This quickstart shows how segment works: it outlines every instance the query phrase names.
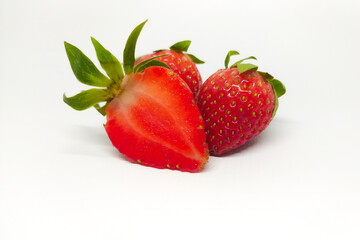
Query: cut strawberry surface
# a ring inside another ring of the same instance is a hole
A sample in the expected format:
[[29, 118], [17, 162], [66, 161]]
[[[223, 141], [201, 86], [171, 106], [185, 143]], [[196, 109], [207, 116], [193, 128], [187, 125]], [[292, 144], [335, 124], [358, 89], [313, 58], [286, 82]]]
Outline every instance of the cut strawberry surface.
[[[149, 67], [143, 73], [139, 73], [132, 75], [123, 88], [122, 93], [110, 102], [106, 110], [108, 120], [105, 127], [114, 146], [116, 147], [128, 157], [143, 164], [163, 168], [180, 169], [190, 171], [196, 171], [206, 163], [207, 159], [206, 152], [205, 137], [203, 129], [204, 125], [202, 118], [191, 93], [180, 77], [167, 68]], [[184, 158], [193, 163], [184, 165]], [[154, 152], [148, 155], [145, 153], [152, 148]], [[156, 154], [155, 158], [151, 155]]]
[[[92, 40], [99, 60], [108, 77], [102, 74], [89, 59], [78, 49], [69, 43], [65, 43], [66, 51], [73, 71], [78, 80], [85, 84], [98, 87], [84, 91], [72, 97], [62, 97], [68, 105], [77, 110], [84, 110], [93, 106], [102, 114], [107, 116], [105, 127], [107, 133], [114, 146], [123, 154], [135, 162], [152, 167], [174, 169], [182, 171], [197, 172], [201, 170], [206, 163], [209, 156], [204, 129], [205, 125], [192, 92], [189, 87], [180, 76], [172, 71], [165, 63], [153, 58], [148, 59], [135, 66], [135, 48], [137, 39], [145, 22], [136, 27], [129, 37], [124, 50], [123, 68], [119, 61], [97, 41], [93, 37]], [[102, 102], [106, 102], [102, 107], [98, 104]]]

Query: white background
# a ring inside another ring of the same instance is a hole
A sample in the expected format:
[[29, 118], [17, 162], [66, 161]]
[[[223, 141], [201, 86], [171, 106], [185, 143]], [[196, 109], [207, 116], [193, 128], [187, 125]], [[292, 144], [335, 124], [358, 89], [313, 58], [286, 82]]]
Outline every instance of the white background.
[[[290, 240], [311, 239], [360, 239], [360, 155], [359, 147], [360, 127], [359, 99], [360, 85], [360, 2], [356, 0], [252, 1], [133, 1], [55, 0], [12, 1], [0, 0], [0, 240], [121, 239], [262, 239]], [[211, 157], [204, 171], [196, 174], [149, 168], [128, 162], [112, 146], [103, 128], [104, 118], [93, 109], [77, 113], [62, 102], [62, 95], [65, 91], [69, 96], [87, 88], [75, 80], [62, 45], [65, 40], [77, 46], [99, 66], [90, 39], [92, 35], [122, 61], [122, 48], [131, 30], [145, 19], [149, 19], [138, 40], [137, 55], [146, 54], [156, 49], [165, 48], [180, 40], [192, 39], [189, 51], [207, 63], [199, 67], [204, 80], [222, 66], [228, 49], [238, 50], [243, 58], [254, 54], [261, 70], [270, 72], [286, 85], [287, 93], [281, 98], [277, 116], [263, 134], [233, 154], [221, 158]]]

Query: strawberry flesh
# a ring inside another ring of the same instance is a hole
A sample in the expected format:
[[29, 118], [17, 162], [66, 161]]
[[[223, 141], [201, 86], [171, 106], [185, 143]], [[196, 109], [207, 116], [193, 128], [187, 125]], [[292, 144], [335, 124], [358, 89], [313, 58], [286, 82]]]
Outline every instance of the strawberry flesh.
[[106, 109], [107, 117], [107, 121], [105, 128], [112, 143], [118, 150], [130, 159], [144, 165], [159, 168], [168, 168], [191, 172], [197, 172], [206, 164], [208, 157], [208, 151], [204, 129], [204, 122], [198, 109], [193, 96], [189, 88], [181, 78], [171, 70], [161, 67], [150, 67], [141, 72], [129, 75], [125, 77], [121, 93], [115, 98], [110, 103]]

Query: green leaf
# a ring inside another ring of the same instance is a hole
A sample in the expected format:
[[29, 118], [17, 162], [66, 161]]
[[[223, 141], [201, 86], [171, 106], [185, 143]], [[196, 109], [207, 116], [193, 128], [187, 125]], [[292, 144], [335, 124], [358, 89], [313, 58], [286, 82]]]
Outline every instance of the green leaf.
[[286, 89], [284, 85], [279, 80], [275, 79], [269, 79], [268, 81], [271, 85], [275, 94], [275, 106], [272, 115], [272, 117], [274, 117], [277, 111], [279, 103], [278, 98], [285, 94], [286, 93]]
[[170, 49], [175, 51], [186, 52], [188, 49], [191, 43], [191, 41], [189, 40], [186, 40], [176, 43], [170, 47]]
[[268, 81], [270, 82], [269, 83], [273, 86], [272, 87], [275, 93], [278, 98], [282, 96], [286, 93], [286, 89], [284, 85], [283, 86], [282, 82], [276, 79], [272, 79]]
[[141, 68], [149, 62], [153, 60], [164, 56], [168, 56], [168, 54], [162, 54], [164, 55], [160, 55], [152, 57], [141, 62], [137, 64], [134, 68], [134, 73], [139, 72], [139, 70], [137, 69]]
[[234, 50], [230, 50], [226, 56], [225, 61], [225, 68], [228, 68], [229, 60], [230, 62], [230, 57], [234, 55], [239, 55], [240, 53]]
[[109, 94], [106, 89], [97, 89], [93, 88], [95, 89], [91, 89], [83, 91], [76, 95], [68, 98], [64, 93], [63, 97], [63, 101], [73, 108], [73, 109], [81, 111], [89, 108], [100, 102], [106, 101], [110, 99], [110, 98]]
[[91, 40], [95, 49], [97, 57], [102, 67], [110, 78], [112, 80], [116, 83], [120, 84], [124, 76], [124, 74], [120, 63], [117, 58], [100, 44], [95, 38], [91, 37]]
[[135, 51], [137, 40], [141, 31], [147, 20], [137, 26], [131, 33], [127, 40], [123, 54], [123, 60], [124, 70], [126, 74], [129, 74], [133, 72], [133, 70], [135, 62]]
[[230, 68], [237, 67], [238, 64], [243, 62], [243, 61], [251, 59], [257, 60], [254, 56], [250, 56], [250, 57], [245, 58], [238, 61], [233, 64], [232, 64]]
[[248, 63], [244, 64], [239, 63], [238, 65], [237, 63], [237, 66], [239, 73], [243, 73], [247, 71], [252, 70], [256, 71], [259, 68], [255, 65], [251, 64]]
[[156, 60], [152, 59], [152, 60], [147, 62], [147, 63], [142, 65], [141, 67], [137, 68], [135, 72], [140, 72], [149, 67], [153, 66], [157, 66], [164, 67], [170, 69], [170, 67], [165, 63], [158, 60]]
[[278, 109], [279, 103], [277, 96], [275, 99], [275, 104], [274, 109], [272, 113], [272, 118], [274, 118]]
[[107, 106], [109, 105], [109, 102], [108, 102], [103, 106], [101, 108], [99, 104], [95, 104], [94, 107], [98, 112], [104, 116], [106, 116], [106, 111], [105, 111]]
[[272, 75], [267, 72], [263, 72], [259, 71], [257, 72], [267, 81], [269, 81], [274, 78]]
[[159, 49], [152, 52], [154, 53], [158, 53], [159, 52], [166, 51], [166, 49]]
[[195, 56], [191, 54], [187, 54], [189, 53], [185, 54], [188, 55], [192, 61], [196, 64], [201, 64], [206, 63]]
[[83, 83], [91, 86], [102, 87], [106, 87], [111, 84], [111, 80], [104, 75], [100, 72], [89, 58], [76, 47], [70, 44], [71, 43], [64, 42], [66, 52], [72, 69], [74, 74], [79, 81]]

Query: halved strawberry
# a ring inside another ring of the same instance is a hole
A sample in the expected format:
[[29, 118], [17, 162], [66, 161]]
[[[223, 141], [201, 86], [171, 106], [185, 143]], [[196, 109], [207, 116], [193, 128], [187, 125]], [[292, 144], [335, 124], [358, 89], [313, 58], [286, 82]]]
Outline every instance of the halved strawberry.
[[[114, 146], [123, 154], [133, 161], [150, 167], [175, 169], [183, 171], [194, 172], [201, 170], [208, 160], [208, 151], [204, 129], [204, 123], [192, 93], [186, 83], [165, 64], [157, 60], [150, 59], [135, 66], [135, 45], [145, 21], [134, 29], [127, 42], [124, 51], [124, 74], [120, 63], [116, 58], [93, 38], [92, 39], [99, 61], [109, 77], [104, 76], [80, 50], [66, 42], [65, 47], [74, 73], [80, 82], [93, 86], [102, 87], [88, 90], [69, 98], [64, 95], [64, 101], [76, 110], [84, 110], [94, 105], [100, 113], [107, 116], [105, 127], [107, 133]], [[104, 106], [100, 107], [97, 103], [106, 101]]]
[[151, 59], [156, 59], [165, 63], [186, 82], [196, 98], [200, 89], [202, 83], [202, 79], [199, 71], [196, 64], [200, 64], [205, 63], [193, 55], [188, 53], [186, 53], [191, 43], [188, 39], [177, 43], [171, 46], [169, 50], [162, 50], [154, 51], [154, 53], [143, 56], [139, 58], [136, 62], [136, 65], [146, 60]]

